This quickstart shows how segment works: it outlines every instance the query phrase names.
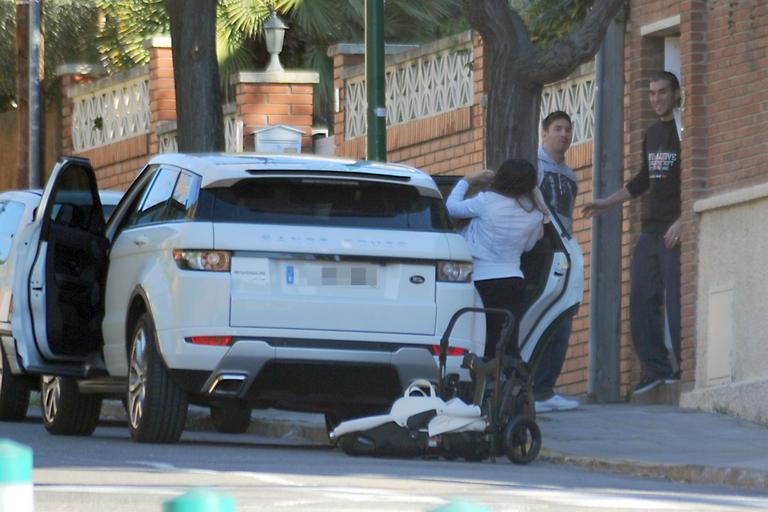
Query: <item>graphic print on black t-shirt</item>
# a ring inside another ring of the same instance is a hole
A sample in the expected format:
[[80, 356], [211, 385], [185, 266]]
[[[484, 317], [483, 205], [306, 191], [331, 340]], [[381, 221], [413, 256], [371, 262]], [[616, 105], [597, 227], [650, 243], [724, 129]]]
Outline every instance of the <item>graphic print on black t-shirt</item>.
[[543, 196], [545, 200], [555, 211], [558, 215], [571, 218], [574, 207], [577, 193], [577, 183], [560, 173], [554, 172], [544, 172], [543, 178], [540, 187]]
[[643, 168], [625, 185], [633, 198], [648, 192], [643, 198], [642, 213], [642, 229], [643, 233], [664, 234], [669, 227], [680, 215], [681, 188], [680, 171], [681, 159], [678, 132], [674, 121], [658, 121], [647, 130], [643, 146], [645, 156]]
[[663, 179], [667, 177], [669, 172], [674, 166], [677, 161], [678, 156], [678, 152], [649, 152], [647, 156], [648, 158], [648, 162], [649, 178], [653, 180]]

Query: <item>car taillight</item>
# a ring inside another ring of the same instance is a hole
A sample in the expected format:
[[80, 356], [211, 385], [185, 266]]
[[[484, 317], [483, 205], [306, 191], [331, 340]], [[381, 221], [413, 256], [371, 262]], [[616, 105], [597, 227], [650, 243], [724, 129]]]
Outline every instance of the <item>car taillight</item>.
[[173, 256], [178, 267], [185, 270], [194, 270], [207, 271], [226, 272], [230, 272], [231, 254], [229, 251], [200, 250], [193, 250], [173, 249]]
[[189, 339], [192, 344], [204, 345], [217, 346], [228, 346], [231, 342], [233, 336], [193, 336], [189, 338]]
[[473, 267], [471, 262], [447, 261], [437, 261], [437, 281], [448, 282], [471, 282]]
[[[468, 351], [462, 348], [456, 347], [448, 347], [446, 351], [446, 356], [463, 356]], [[440, 345], [431, 345], [431, 349], [434, 356], [439, 356], [440, 352]]]

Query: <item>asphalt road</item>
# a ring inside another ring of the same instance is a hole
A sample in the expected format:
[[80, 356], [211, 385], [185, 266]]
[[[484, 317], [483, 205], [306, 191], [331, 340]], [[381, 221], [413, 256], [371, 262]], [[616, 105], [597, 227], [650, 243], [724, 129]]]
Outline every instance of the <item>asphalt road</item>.
[[144, 445], [131, 442], [125, 425], [109, 424], [100, 427], [88, 438], [50, 437], [38, 419], [20, 423], [0, 423], [0, 436], [31, 446], [35, 454], [35, 512], [160, 512], [164, 502], [200, 486], [233, 496], [238, 512], [273, 510], [352, 511], [428, 511], [458, 499], [501, 511], [597, 510], [604, 511], [727, 511], [768, 509], [768, 495], [717, 487], [700, 487], [579, 470], [540, 463], [522, 467], [503, 460], [496, 464], [419, 460], [352, 458], [326, 447], [301, 445], [250, 435], [227, 435], [204, 432], [187, 432], [177, 445]]

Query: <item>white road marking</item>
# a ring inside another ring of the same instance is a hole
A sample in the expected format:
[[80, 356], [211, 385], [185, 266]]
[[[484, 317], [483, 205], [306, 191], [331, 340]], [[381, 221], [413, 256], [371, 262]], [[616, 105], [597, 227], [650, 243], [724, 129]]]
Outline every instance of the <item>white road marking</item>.
[[163, 470], [175, 470], [177, 469], [174, 465], [167, 463], [151, 461], [126, 461], [125, 464], [131, 464], [150, 467], [154, 469]]
[[211, 470], [191, 469], [185, 471], [189, 473], [200, 474], [205, 474], [228, 475], [253, 479], [263, 483], [289, 487], [305, 487], [302, 483], [286, 478], [270, 474], [241, 471], [223, 471]]
[[[561, 505], [571, 508], [583, 507], [587, 509], [626, 510], [673, 510], [701, 512], [708, 510], [721, 510], [729, 502], [736, 507], [765, 506], [764, 500], [749, 500], [742, 496], [734, 497], [723, 495], [710, 495], [705, 499], [692, 501], [685, 501], [682, 494], [674, 493], [652, 492], [625, 490], [615, 491], [608, 489], [602, 491], [598, 489], [568, 490], [549, 488], [539, 489], [517, 489], [484, 491], [484, 494], [490, 494], [520, 497], [527, 501], [536, 501]], [[616, 495], [620, 492], [626, 495]]]
[[132, 495], [137, 494], [146, 495], [175, 496], [179, 495], [180, 491], [171, 489], [163, 489], [155, 487], [125, 486], [101, 486], [92, 484], [84, 485], [70, 485], [48, 484], [42, 485], [38, 484], [34, 486], [34, 492], [69, 493], [98, 494], [128, 494]]
[[376, 502], [399, 502], [414, 503], [437, 504], [443, 504], [446, 500], [441, 497], [417, 495], [409, 493], [399, 493], [390, 489], [370, 489], [339, 487], [328, 487], [322, 486], [313, 489], [317, 492], [323, 492], [331, 498], [336, 500], [341, 499], [349, 501], [358, 502], [369, 501], [374, 497]]

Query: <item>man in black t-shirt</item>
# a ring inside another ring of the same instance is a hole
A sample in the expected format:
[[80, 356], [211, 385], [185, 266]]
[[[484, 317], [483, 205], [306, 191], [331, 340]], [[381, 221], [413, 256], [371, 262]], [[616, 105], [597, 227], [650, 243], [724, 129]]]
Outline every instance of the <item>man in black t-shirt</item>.
[[[641, 170], [625, 186], [606, 198], [593, 200], [582, 208], [585, 218], [600, 215], [615, 205], [643, 194], [641, 233], [633, 252], [630, 270], [630, 319], [634, 348], [643, 366], [642, 377], [632, 392], [636, 395], [644, 393], [665, 382], [670, 383], [678, 381], [680, 374], [680, 238], [681, 234], [680, 213], [681, 209], [680, 176], [680, 139], [673, 113], [681, 98], [679, 82], [674, 74], [664, 71], [655, 73], [650, 82], [650, 102], [659, 119], [646, 132], [643, 143], [644, 160]], [[670, 361], [665, 342], [665, 329], [670, 335], [674, 361]], [[666, 323], [661, 307], [666, 307]]]

